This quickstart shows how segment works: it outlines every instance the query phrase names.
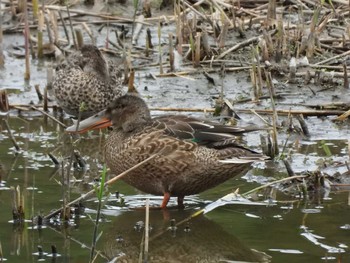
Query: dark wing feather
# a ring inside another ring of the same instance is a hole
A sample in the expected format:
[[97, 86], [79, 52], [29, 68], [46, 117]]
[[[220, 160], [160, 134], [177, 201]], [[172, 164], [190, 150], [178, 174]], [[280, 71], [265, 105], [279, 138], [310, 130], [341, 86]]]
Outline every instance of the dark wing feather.
[[182, 115], [164, 115], [153, 119], [153, 125], [159, 129], [163, 129], [166, 134], [180, 139], [188, 140], [192, 140], [201, 145], [204, 145], [211, 148], [216, 148], [235, 147], [239, 147], [239, 145], [235, 143], [236, 137], [240, 135], [245, 132], [254, 131], [259, 129], [252, 127], [244, 128], [225, 125], [211, 121], [196, 118]]

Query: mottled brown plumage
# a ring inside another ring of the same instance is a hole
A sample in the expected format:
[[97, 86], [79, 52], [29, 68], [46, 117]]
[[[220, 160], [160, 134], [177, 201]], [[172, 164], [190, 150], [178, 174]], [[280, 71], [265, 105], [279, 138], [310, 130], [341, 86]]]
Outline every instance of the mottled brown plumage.
[[[245, 131], [237, 128], [181, 115], [170, 115], [158, 117], [152, 119], [146, 103], [139, 96], [127, 94], [115, 100], [104, 113], [112, 123], [114, 128], [107, 139], [105, 149], [106, 161], [112, 172], [118, 174], [134, 166], [152, 155], [156, 154], [155, 158], [123, 177], [124, 181], [144, 192], [156, 195], [164, 195], [162, 207], [166, 206], [170, 196], [177, 196], [179, 206], [183, 205], [184, 196], [199, 193], [215, 186], [235, 176], [243, 174], [249, 170], [252, 163], [258, 160], [264, 160], [265, 156], [238, 145], [235, 141], [235, 134]], [[90, 120], [97, 119], [95, 116], [81, 122], [80, 130], [88, 127]], [[93, 124], [95, 129], [107, 125], [103, 124]], [[76, 127], [70, 127], [67, 131], [75, 131]]]
[[68, 59], [57, 66], [55, 76], [52, 85], [55, 96], [58, 103], [67, 114], [78, 116], [80, 107], [84, 102], [84, 109], [81, 113], [83, 119], [106, 108], [113, 100], [122, 95], [122, 78], [121, 68], [112, 61], [105, 58], [97, 47], [92, 45], [84, 45], [81, 50], [72, 54]]

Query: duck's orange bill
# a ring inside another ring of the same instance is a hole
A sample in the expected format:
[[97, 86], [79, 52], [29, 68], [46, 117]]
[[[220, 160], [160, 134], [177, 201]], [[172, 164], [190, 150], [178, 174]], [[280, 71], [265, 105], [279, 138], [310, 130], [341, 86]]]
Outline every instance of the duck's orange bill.
[[112, 124], [111, 120], [105, 116], [105, 111], [103, 111], [82, 121], [74, 123], [73, 125], [66, 128], [66, 132], [71, 133], [83, 133], [89, 131], [87, 130], [102, 129], [111, 126]]

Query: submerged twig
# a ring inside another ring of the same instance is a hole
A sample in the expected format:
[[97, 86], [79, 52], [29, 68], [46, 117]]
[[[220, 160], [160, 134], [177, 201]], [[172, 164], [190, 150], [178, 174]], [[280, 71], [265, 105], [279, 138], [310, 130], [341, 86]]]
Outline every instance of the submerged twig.
[[18, 144], [11, 130], [7, 120], [4, 120], [5, 125], [7, 130], [9, 134], [10, 139], [12, 142], [16, 150], [16, 151], [20, 151], [21, 149]]
[[64, 128], [68, 127], [63, 123], [61, 122], [51, 115], [40, 109], [34, 106], [31, 106], [32, 109], [42, 113], [44, 115], [48, 117], [60, 125]]

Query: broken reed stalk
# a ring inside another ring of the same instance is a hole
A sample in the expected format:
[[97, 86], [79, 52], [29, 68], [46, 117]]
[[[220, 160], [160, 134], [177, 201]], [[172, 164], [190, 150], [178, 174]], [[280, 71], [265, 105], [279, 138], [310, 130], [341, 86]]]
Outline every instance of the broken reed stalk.
[[181, 2], [183, 1], [177, 0], [174, 5], [174, 13], [176, 20], [175, 24], [176, 28], [176, 36], [177, 44], [176, 49], [177, 47], [177, 51], [181, 56], [183, 52], [182, 47], [183, 43], [182, 24], [183, 26], [182, 20], [184, 16], [182, 15], [181, 14]]
[[132, 67], [130, 70], [128, 84], [128, 93], [136, 93], [136, 94], [138, 93], [136, 89], [134, 84], [135, 76], [135, 71]]
[[[3, 51], [3, 30], [2, 26], [3, 22], [3, 15], [0, 15], [0, 68], [2, 68], [4, 65], [5, 61]], [[2, 1], [0, 0], [0, 14], [2, 13]]]
[[106, 28], [106, 42], [105, 46], [108, 50], [109, 46], [109, 42], [111, 42], [109, 35], [110, 31], [110, 23], [109, 19], [107, 19]]
[[139, 15], [136, 20], [135, 23], [135, 28], [133, 32], [132, 39], [132, 45], [136, 45], [138, 40], [138, 37], [142, 29], [144, 20], [144, 16], [143, 15]]
[[[157, 156], [157, 154], [154, 154], [149, 157], [136, 165], [118, 175], [114, 177], [107, 181], [104, 185], [104, 187], [111, 184], [120, 179], [132, 171], [138, 168], [144, 164], [148, 162]], [[92, 195], [95, 191], [95, 189], [94, 189], [90, 191], [65, 205], [68, 206], [68, 207], [81, 201], [84, 200]], [[44, 219], [48, 219], [56, 215], [61, 212], [63, 208], [61, 208], [49, 213], [49, 214], [44, 217]]]
[[[68, 191], [69, 193], [69, 188], [67, 192], [66, 190], [66, 185], [69, 185], [69, 177], [67, 174], [67, 178], [65, 178], [65, 174], [64, 163], [62, 160], [61, 165], [61, 176], [62, 194], [63, 210], [62, 208], [61, 219], [63, 219], [66, 223], [70, 218], [70, 211], [66, 208], [70, 208], [66, 205], [69, 197], [67, 197], [67, 193]], [[70, 158], [70, 163], [72, 160], [72, 158]], [[68, 181], [67, 183], [65, 182]], [[68, 174], [68, 172], [66, 173]]]
[[72, 22], [71, 15], [70, 17], [70, 12], [68, 4], [68, 1], [66, 4], [66, 8], [69, 20], [70, 30], [71, 28], [72, 37], [75, 49], [77, 49], [78, 45], [77, 47], [77, 44], [75, 36], [73, 27]]
[[275, 24], [276, 20], [276, 0], [269, 0], [268, 3], [268, 7], [266, 21], [266, 27], [269, 27]]
[[98, 233], [97, 233], [100, 220], [102, 205], [105, 187], [105, 182], [107, 171], [106, 165], [104, 165], [103, 170], [101, 174], [101, 180], [99, 188], [97, 187], [95, 187], [96, 195], [98, 200], [98, 204], [96, 218], [94, 226], [94, 228], [92, 240], [92, 244], [90, 254], [90, 262], [93, 262], [94, 256], [94, 254], [98, 238]]
[[209, 37], [207, 31], [203, 30], [201, 33], [201, 41], [203, 49], [204, 52], [207, 57], [210, 57], [212, 52], [211, 51], [210, 45], [209, 42]]
[[147, 39], [148, 47], [151, 49], [153, 49], [152, 38], [151, 32], [150, 28], [147, 28]]
[[[3, 256], [2, 244], [0, 240], [0, 262], [6, 261], [5, 260]], [[0, 6], [1, 4], [1, 0], [0, 1]]]
[[349, 81], [347, 71], [347, 67], [346, 63], [343, 64], [344, 76], [344, 82], [343, 80], [344, 84], [344, 88], [346, 89], [349, 89]]
[[[96, 45], [96, 43], [92, 30], [90, 28], [87, 24], [88, 23], [83, 22], [82, 25], [84, 30], [86, 31], [90, 38], [93, 45]], [[108, 21], [108, 26], [109, 24], [109, 19]], [[109, 31], [110, 30], [106, 31], [109, 32]]]
[[295, 176], [295, 174], [291, 167], [291, 166], [288, 160], [287, 159], [283, 159], [283, 162], [285, 166], [289, 177], [291, 177]]
[[195, 38], [195, 51], [194, 62], [194, 66], [196, 67], [200, 66], [201, 50], [201, 33], [199, 32], [197, 32]]
[[312, 18], [310, 26], [310, 31], [307, 42], [306, 49], [306, 55], [308, 58], [312, 57], [314, 53], [317, 35], [317, 33], [316, 28], [319, 17], [321, 10], [322, 6], [318, 6], [315, 11]]
[[310, 137], [310, 133], [308, 127], [302, 114], [298, 114], [300, 115], [296, 115], [296, 117], [299, 122], [303, 133], [306, 137]]
[[33, 87], [35, 87], [35, 90], [37, 94], [39, 101], [42, 101], [43, 100], [43, 96], [40, 90], [40, 86], [37, 84]]
[[4, 90], [0, 90], [0, 111], [4, 112], [8, 112], [10, 108], [8, 100], [8, 98], [7, 93], [5, 88]]
[[225, 65], [224, 62], [221, 66], [220, 70], [220, 74], [219, 74], [221, 81], [221, 87], [220, 92], [219, 101], [224, 102], [224, 82], [226, 75]]
[[[134, 35], [135, 27], [136, 25], [135, 20], [136, 22], [136, 17], [138, 9], [139, 0], [133, 0], [133, 4], [134, 10], [132, 22], [132, 29], [131, 34], [132, 38], [133, 41]], [[133, 43], [133, 42], [132, 40], [132, 45]]]
[[48, 112], [48, 86], [46, 85], [44, 89], [44, 99], [43, 108], [44, 112]]
[[55, 42], [54, 41], [51, 30], [49, 18], [46, 16], [44, 16], [44, 19], [45, 23], [48, 36], [49, 40], [49, 42], [51, 45]]
[[13, 192], [13, 212], [12, 210], [13, 215], [13, 219], [14, 223], [18, 224], [22, 224], [23, 223], [25, 219], [24, 204], [24, 197], [22, 193], [21, 194], [20, 186], [18, 186], [15, 188], [11, 187]]
[[261, 68], [259, 60], [259, 55], [257, 50], [257, 46], [255, 49], [253, 46], [252, 51], [252, 70], [251, 74], [253, 87], [254, 92], [254, 96], [253, 100], [256, 101], [258, 101], [260, 96], [261, 96], [263, 83], [262, 79], [262, 75]]
[[55, 12], [51, 12], [50, 10], [49, 15], [51, 24], [51, 28], [53, 33], [53, 42], [50, 42], [50, 48], [53, 48], [53, 44], [56, 43], [58, 43], [59, 37], [58, 20], [57, 13]]
[[162, 56], [161, 38], [161, 24], [159, 21], [158, 26], [158, 40], [159, 56], [159, 62], [160, 70], [160, 74], [163, 74]]
[[27, 1], [24, 1], [24, 17], [25, 27], [24, 31], [25, 53], [25, 73], [24, 78], [25, 80], [29, 80], [30, 78], [30, 59], [29, 54], [30, 56], [29, 49], [29, 39], [30, 35], [28, 18]]
[[226, 22], [224, 22], [223, 26], [222, 26], [220, 35], [219, 36], [219, 40], [218, 38], [219, 45], [218, 45], [220, 49], [224, 48], [225, 46], [225, 42], [227, 37], [229, 24]]
[[82, 49], [80, 48], [84, 45], [84, 41], [82, 31], [80, 28], [76, 28], [75, 31], [76, 38], [77, 42], [77, 45], [78, 49]]
[[43, 58], [43, 35], [44, 19], [44, 15], [41, 9], [38, 14], [38, 24], [37, 41], [38, 41], [37, 46], [38, 44], [37, 51], [37, 55], [39, 59]]
[[150, 37], [151, 39], [150, 30], [148, 27], [146, 33], [145, 49], [145, 56], [148, 57], [149, 57], [150, 51], [150, 44], [151, 42]]
[[32, 0], [32, 6], [33, 14], [34, 18], [38, 18], [38, 9], [39, 11], [38, 4], [38, 0]]
[[67, 28], [65, 21], [65, 19], [63, 19], [62, 13], [59, 9], [58, 11], [60, 19], [61, 22], [64, 30], [65, 35], [67, 39], [67, 42], [70, 43], [70, 40]]
[[335, 119], [332, 121], [343, 121], [347, 120], [350, 115], [350, 110], [349, 110], [345, 112], [339, 116]]
[[297, 66], [296, 59], [297, 58], [293, 57], [290, 59], [289, 66], [289, 82], [291, 83], [295, 83], [296, 77]]
[[173, 40], [173, 34], [171, 33], [169, 33], [169, 60], [170, 68], [170, 72], [174, 72], [175, 71], [174, 56], [173, 42], [172, 38]]
[[8, 132], [8, 134], [16, 150], [16, 151], [20, 151], [21, 149], [17, 143], [15, 137], [13, 135], [7, 120], [4, 120], [5, 125]]
[[55, 165], [57, 168], [60, 164], [59, 161], [57, 159], [53, 154], [49, 152], [48, 155], [52, 161]]
[[273, 150], [271, 158], [273, 158], [277, 155], [279, 154], [278, 144], [277, 133], [277, 123], [278, 117], [275, 105], [273, 93], [274, 93], [274, 89], [273, 87], [272, 80], [266, 82], [270, 95], [271, 105], [273, 113], [272, 116], [272, 142]]
[[146, 201], [145, 221], [145, 231], [144, 248], [144, 261], [142, 262], [148, 262], [149, 243], [149, 224], [150, 226], [149, 219], [149, 198], [147, 198]]

